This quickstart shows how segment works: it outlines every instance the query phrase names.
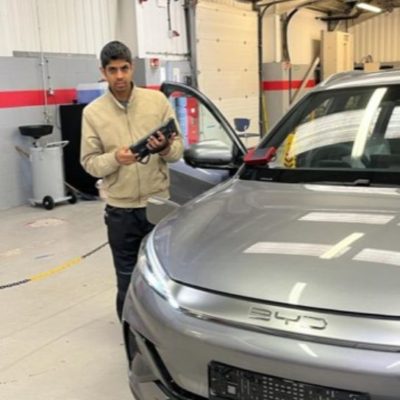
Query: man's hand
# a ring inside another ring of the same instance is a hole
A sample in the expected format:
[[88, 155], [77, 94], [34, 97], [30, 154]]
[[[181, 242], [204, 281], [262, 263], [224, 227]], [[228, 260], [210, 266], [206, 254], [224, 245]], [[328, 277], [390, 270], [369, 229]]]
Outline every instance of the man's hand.
[[151, 153], [159, 153], [160, 155], [164, 155], [168, 154], [170, 147], [173, 142], [174, 138], [176, 137], [176, 133], [173, 133], [169, 139], [167, 140], [165, 136], [161, 133], [163, 132], [158, 131], [156, 135], [152, 135], [148, 140], [147, 145]]
[[130, 165], [138, 161], [137, 154], [132, 152], [128, 147], [122, 147], [115, 152], [115, 158], [119, 164], [124, 165]]

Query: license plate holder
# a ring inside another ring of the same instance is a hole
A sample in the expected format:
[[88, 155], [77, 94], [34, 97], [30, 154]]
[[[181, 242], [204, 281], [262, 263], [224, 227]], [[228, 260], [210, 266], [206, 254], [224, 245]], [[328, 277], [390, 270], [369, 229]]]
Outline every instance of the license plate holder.
[[338, 389], [325, 387], [258, 373], [230, 366], [213, 361], [209, 365], [208, 371], [209, 375], [209, 399], [214, 400], [370, 400], [370, 395], [363, 393], [351, 392]]

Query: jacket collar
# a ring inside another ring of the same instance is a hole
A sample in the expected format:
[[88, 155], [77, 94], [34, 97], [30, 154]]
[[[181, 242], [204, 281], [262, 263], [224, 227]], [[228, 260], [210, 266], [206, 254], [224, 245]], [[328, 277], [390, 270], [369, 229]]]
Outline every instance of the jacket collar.
[[[108, 86], [107, 92], [107, 96], [112, 99], [112, 100], [117, 107], [123, 110], [125, 110], [125, 107], [121, 104], [119, 100], [118, 101]], [[132, 83], [132, 90], [129, 98], [127, 104], [127, 108], [131, 105], [136, 95], [137, 89], [137, 87], [133, 81]]]

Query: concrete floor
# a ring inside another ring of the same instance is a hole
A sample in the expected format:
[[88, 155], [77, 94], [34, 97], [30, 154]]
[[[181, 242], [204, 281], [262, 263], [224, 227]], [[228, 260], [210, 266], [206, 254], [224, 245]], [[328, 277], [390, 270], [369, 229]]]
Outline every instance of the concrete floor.
[[[106, 234], [103, 222], [103, 203], [99, 201], [81, 201], [74, 205], [59, 205], [49, 212], [39, 207], [24, 206], [0, 212], [0, 327], [0, 400], [132, 400], [128, 385], [127, 368], [120, 325], [116, 316], [114, 302], [116, 289], [114, 272], [110, 251], [107, 245], [83, 258], [82, 257], [106, 242]], [[16, 286], [5, 287], [5, 285], [19, 282]]]

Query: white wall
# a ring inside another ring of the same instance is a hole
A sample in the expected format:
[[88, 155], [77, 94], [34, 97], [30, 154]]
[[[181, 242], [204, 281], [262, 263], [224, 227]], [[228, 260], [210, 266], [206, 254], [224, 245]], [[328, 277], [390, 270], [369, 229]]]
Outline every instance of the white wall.
[[349, 32], [354, 34], [355, 62], [361, 62], [364, 57], [371, 55], [375, 61], [383, 62], [400, 61], [400, 47], [399, 43], [400, 31], [400, 9], [396, 9], [391, 13], [386, 13], [372, 18], [364, 22], [349, 28]]
[[101, 48], [106, 42], [115, 38], [116, 32], [117, 0], [0, 0], [0, 56], [11, 56], [14, 51], [40, 51], [61, 53], [98, 54]]
[[[288, 38], [290, 56], [292, 64], [311, 64], [314, 59], [318, 55], [321, 38], [321, 31], [326, 29], [326, 24], [317, 18], [322, 14], [309, 10], [301, 9], [294, 15], [289, 23]], [[264, 16], [263, 29], [263, 62], [265, 63], [282, 61], [282, 48], [281, 27], [282, 23], [280, 18], [280, 14], [269, 12]]]
[[[187, 42], [184, 18], [183, 0], [171, 1], [171, 28], [179, 33], [178, 37], [171, 38], [168, 31], [167, 20], [167, 0], [149, 0], [143, 2], [128, 0], [0, 0], [0, 37], [4, 39], [0, 41], [0, 56], [11, 56], [13, 50], [32, 51], [40, 51], [40, 46], [47, 52], [58, 52], [80, 54], [98, 54], [104, 43], [115, 38], [125, 41], [139, 57], [167, 56], [171, 59], [181, 58], [187, 54]], [[310, 11], [300, 10], [291, 21], [289, 34], [292, 52], [296, 63], [306, 63], [312, 58], [313, 48], [313, 40], [318, 40], [320, 29], [324, 29], [324, 24], [314, 18], [317, 14]], [[264, 25], [265, 62], [279, 61], [280, 45], [279, 14], [266, 18]], [[221, 5], [251, 11], [251, 4], [232, 0], [208, 0], [210, 4]], [[295, 1], [271, 8], [269, 12], [279, 12], [290, 11], [296, 3]], [[302, 31], [302, 35], [295, 34]]]
[[[98, 55], [101, 48], [107, 41], [117, 38], [126, 42], [139, 57], [161, 57], [169, 59], [183, 59], [187, 54], [187, 41], [184, 17], [183, 0], [171, 1], [171, 29], [178, 32], [179, 36], [171, 38], [168, 31], [167, 16], [167, 0], [149, 0], [141, 3], [130, 0], [0, 0], [0, 56], [10, 56], [14, 50], [21, 51], [37, 51], [56, 52], [79, 54], [93, 54]], [[289, 27], [289, 36], [290, 50], [295, 64], [309, 64], [315, 55], [315, 43], [320, 39], [320, 30], [325, 28], [325, 23], [315, 19], [318, 13], [302, 9], [293, 17]], [[279, 15], [265, 16], [264, 27], [264, 62], [280, 61]], [[392, 31], [391, 37], [397, 37], [400, 29], [399, 9], [392, 14], [379, 17], [382, 21], [380, 26]], [[222, 5], [250, 11], [250, 4], [231, 0], [208, 0], [209, 4]], [[394, 40], [381, 41], [380, 51], [400, 52]], [[370, 30], [371, 24], [377, 24], [371, 20], [353, 29], [364, 32], [358, 36], [365, 36]], [[290, 11], [297, 2], [283, 3], [276, 12]], [[370, 49], [362, 50], [366, 45], [360, 38], [361, 49], [355, 46], [357, 53], [371, 53]], [[371, 43], [376, 43], [381, 36], [370, 33]], [[272, 6], [271, 13], [276, 9]]]
[[168, 13], [167, 0], [149, 0], [141, 3], [138, 1], [132, 1], [134, 8], [134, 23], [136, 24], [137, 56], [141, 58], [148, 58], [157, 57], [170, 60], [181, 60], [187, 57], [188, 52], [183, 3], [184, 5], [184, 0], [170, 0], [170, 27], [168, 24]]
[[[188, 51], [184, 17], [183, 0], [171, 1], [171, 29], [178, 32], [180, 36], [172, 37], [168, 32], [166, 0], [148, 0], [140, 4], [138, 0], [0, 0], [0, 56], [7, 56], [0, 60], [0, 94], [25, 90], [43, 90], [41, 70], [37, 59], [30, 59], [22, 63], [22, 59], [11, 57], [14, 51], [81, 54], [93, 54], [97, 56], [105, 43], [114, 39], [119, 39], [127, 43], [140, 58], [159, 57], [173, 62], [186, 57]], [[198, 50], [203, 54], [198, 64], [201, 71], [199, 79], [200, 88], [216, 102], [232, 123], [233, 117], [248, 117], [253, 122], [248, 132], [258, 132], [258, 94], [257, 21], [256, 14], [251, 11], [251, 4], [233, 0], [207, 0], [208, 4], [214, 7], [205, 14], [199, 15], [198, 25]], [[25, 163], [15, 151], [14, 145], [20, 143], [27, 145], [20, 136], [17, 127], [22, 124], [43, 123], [43, 106], [25, 107], [0, 107], [1, 119], [1, 137], [0, 150], [5, 151], [12, 160], [0, 165], [0, 190], [3, 194], [0, 209], [14, 206], [26, 201], [31, 189], [29, 178], [29, 169], [25, 164], [21, 172], [21, 163]], [[324, 24], [314, 19], [315, 13], [300, 11], [291, 21], [289, 35], [292, 62], [296, 64], [310, 64], [315, 54], [313, 42], [319, 39], [319, 30], [324, 28]], [[96, 61], [93, 57], [83, 64], [84, 71], [77, 73], [77, 64], [69, 65], [66, 60], [60, 66], [51, 70], [51, 88], [74, 88], [79, 83], [96, 81], [99, 77]], [[264, 54], [268, 55], [264, 61], [279, 61], [280, 43], [272, 39], [279, 33], [279, 18], [273, 17], [275, 22], [272, 33], [268, 31], [270, 25], [266, 21]], [[17, 183], [12, 187], [8, 185], [7, 165], [14, 169], [12, 181]], [[53, 105], [50, 109], [56, 126], [57, 108]]]
[[[0, 56], [11, 56], [14, 51], [39, 51], [59, 53], [82, 54], [93, 54], [98, 55], [103, 45], [112, 39], [118, 39], [127, 43], [133, 51], [134, 55], [141, 57], [160, 57], [170, 59], [183, 59], [188, 53], [183, 4], [184, 0], [170, 1], [171, 17], [171, 33], [168, 27], [167, 0], [149, 0], [142, 3], [136, 0], [0, 0]], [[179, 36], [171, 36], [172, 31], [177, 32]]]
[[308, 10], [302, 9], [294, 15], [289, 24], [288, 40], [291, 59], [292, 64], [311, 64], [311, 63], [319, 53], [321, 38], [321, 31], [326, 29], [326, 23], [315, 18], [322, 15], [322, 14]]
[[[27, 137], [22, 136], [17, 128], [22, 125], [33, 125], [42, 124], [46, 122], [52, 124], [54, 128], [52, 134], [41, 139], [42, 143], [57, 141], [61, 138], [59, 112], [58, 104], [62, 104], [63, 100], [57, 100], [57, 92], [70, 89], [72, 93], [80, 82], [94, 82], [100, 77], [97, 60], [93, 57], [77, 57], [65, 56], [63, 57], [46, 57], [54, 95], [48, 96], [48, 106], [36, 105], [29, 92], [34, 92], [37, 97], [41, 97], [43, 84], [40, 57], [0, 57], [0, 97], [3, 101], [0, 105], [0, 150], [2, 155], [0, 159], [0, 210], [5, 209], [27, 203], [32, 194], [32, 184], [30, 163], [27, 158], [18, 153], [15, 146], [20, 146], [23, 150], [28, 151], [32, 141]], [[11, 99], [16, 96], [21, 100], [19, 106], [15, 105]], [[49, 120], [45, 121], [44, 114], [46, 107]], [[66, 102], [71, 103], [72, 99]], [[21, 92], [23, 96], [19, 96]]]
[[281, 30], [281, 26], [280, 15], [273, 13], [264, 16], [263, 21], [262, 34], [263, 48], [263, 63], [276, 62], [282, 61], [282, 49]]
[[255, 12], [231, 5], [221, 4], [214, 1], [199, 1], [196, 8], [196, 46], [197, 68], [199, 88], [209, 97], [224, 114], [232, 125], [234, 118], [248, 118], [251, 122], [248, 132], [255, 133], [259, 132], [258, 121], [258, 101], [259, 92], [258, 69], [257, 28], [257, 17]]
[[205, 1], [211, 5], [221, 5], [229, 7], [232, 7], [236, 9], [240, 9], [250, 11], [252, 10], [252, 6], [250, 2], [246, 2], [234, 0], [199, 0], [201, 1]]

